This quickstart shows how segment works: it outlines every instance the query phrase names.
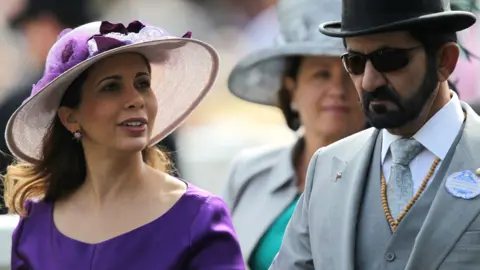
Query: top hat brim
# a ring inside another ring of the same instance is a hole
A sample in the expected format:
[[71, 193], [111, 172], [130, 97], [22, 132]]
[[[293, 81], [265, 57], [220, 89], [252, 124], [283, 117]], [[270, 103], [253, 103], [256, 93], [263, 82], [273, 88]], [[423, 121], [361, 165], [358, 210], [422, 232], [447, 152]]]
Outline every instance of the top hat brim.
[[324, 23], [319, 26], [319, 31], [327, 36], [336, 37], [351, 37], [395, 31], [420, 29], [441, 31], [442, 32], [455, 32], [463, 30], [469, 27], [475, 23], [476, 18], [471, 12], [457, 11], [446, 11], [448, 12], [443, 12], [420, 16], [395, 22], [360, 30], [346, 30], [342, 29], [342, 25], [340, 21], [332, 22], [328, 22]]

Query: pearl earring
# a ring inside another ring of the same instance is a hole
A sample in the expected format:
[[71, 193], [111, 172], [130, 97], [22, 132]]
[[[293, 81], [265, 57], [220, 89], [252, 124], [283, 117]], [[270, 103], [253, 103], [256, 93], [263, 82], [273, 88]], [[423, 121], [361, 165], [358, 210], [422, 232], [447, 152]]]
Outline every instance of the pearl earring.
[[73, 133], [73, 139], [77, 141], [79, 141], [83, 138], [83, 134], [78, 130], [74, 132]]

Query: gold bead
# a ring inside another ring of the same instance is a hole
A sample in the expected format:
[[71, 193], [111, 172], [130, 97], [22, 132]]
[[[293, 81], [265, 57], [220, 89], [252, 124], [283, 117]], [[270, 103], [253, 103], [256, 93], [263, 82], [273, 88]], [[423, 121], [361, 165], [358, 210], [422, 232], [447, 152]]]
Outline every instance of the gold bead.
[[[434, 173], [436, 168], [440, 161], [440, 159], [436, 158], [431, 167], [428, 174], [423, 181], [418, 191], [406, 206], [403, 210], [400, 216], [399, 216], [395, 222], [392, 217], [388, 206], [388, 202], [386, 198], [386, 181], [382, 172], [381, 177], [381, 197], [383, 209], [387, 220], [391, 226], [393, 232], [395, 232], [398, 225], [403, 219], [410, 209], [418, 199], [423, 192], [428, 182]], [[480, 173], [480, 168], [476, 171]]]

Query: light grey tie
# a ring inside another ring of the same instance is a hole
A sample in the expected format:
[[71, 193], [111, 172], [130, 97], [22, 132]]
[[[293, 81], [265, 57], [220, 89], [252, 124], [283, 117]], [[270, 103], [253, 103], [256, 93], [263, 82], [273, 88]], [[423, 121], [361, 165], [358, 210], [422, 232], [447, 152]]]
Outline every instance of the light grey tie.
[[387, 199], [392, 217], [396, 220], [413, 196], [414, 192], [412, 175], [409, 164], [424, 148], [419, 142], [411, 138], [400, 138], [393, 142], [390, 147], [393, 163], [390, 170], [390, 174], [387, 186]]

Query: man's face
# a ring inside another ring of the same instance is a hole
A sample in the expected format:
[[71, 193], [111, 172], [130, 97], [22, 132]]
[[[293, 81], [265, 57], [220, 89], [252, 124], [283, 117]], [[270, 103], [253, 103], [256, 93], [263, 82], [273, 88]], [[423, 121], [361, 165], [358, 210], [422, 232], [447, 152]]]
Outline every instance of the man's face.
[[434, 65], [430, 63], [426, 53], [421, 43], [410, 36], [408, 32], [391, 32], [380, 34], [356, 37], [346, 38], [346, 42], [348, 53], [343, 58], [346, 67], [350, 69], [350, 74], [360, 98], [364, 112], [371, 125], [377, 128], [398, 128], [417, 118], [423, 109], [427, 101], [438, 86], [438, 80]]

